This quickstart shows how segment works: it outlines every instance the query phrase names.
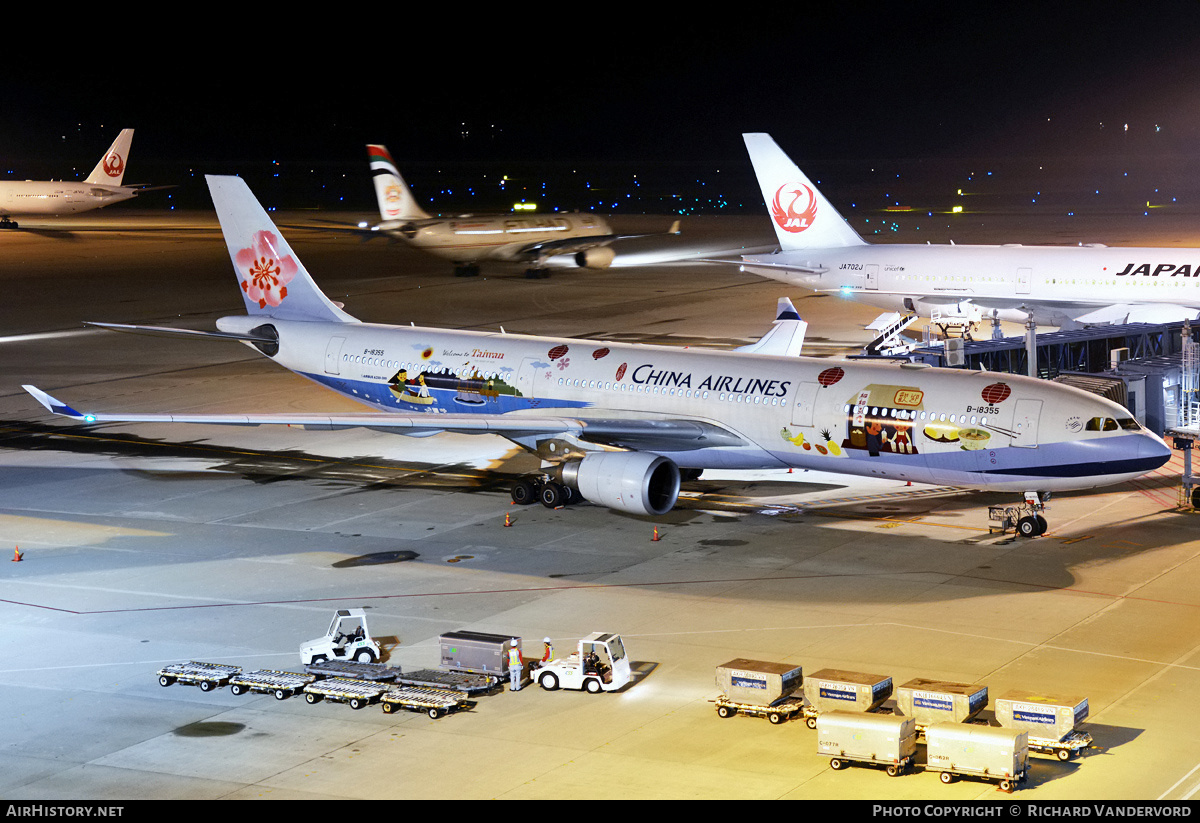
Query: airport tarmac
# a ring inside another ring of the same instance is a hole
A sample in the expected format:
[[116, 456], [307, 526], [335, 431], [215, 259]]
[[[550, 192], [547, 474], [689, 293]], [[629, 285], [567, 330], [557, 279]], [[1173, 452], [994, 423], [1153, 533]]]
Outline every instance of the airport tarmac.
[[[735, 798], [951, 800], [1190, 800], [1200, 789], [1200, 715], [1190, 703], [1200, 691], [1200, 544], [1196, 516], [1177, 509], [1181, 454], [1161, 470], [1129, 484], [1053, 498], [1047, 535], [1032, 540], [991, 532], [987, 507], [1014, 497], [803, 472], [710, 473], [686, 486], [677, 509], [655, 521], [585, 504], [556, 510], [511, 506], [506, 479], [533, 467], [532, 459], [492, 436], [409, 438], [369, 432], [114, 425], [79, 427], [45, 413], [19, 386], [31, 382], [79, 408], [97, 411], [333, 411], [357, 406], [282, 370], [241, 344], [138, 337], [82, 328], [83, 319], [210, 328], [213, 318], [242, 310], [228, 256], [212, 215], [115, 212], [0, 234], [0, 371], [0, 552], [23, 560], [0, 564], [0, 702], [7, 708], [0, 740], [0, 796], [8, 800], [475, 798]], [[666, 262], [660, 248], [697, 257], [773, 243], [762, 218], [685, 219], [681, 238], [638, 241], [607, 271], [558, 268], [548, 280], [526, 280], [517, 269], [486, 269], [479, 278], [455, 278], [447, 264], [396, 244], [298, 229], [284, 232], [321, 287], [363, 320], [686, 345], [741, 346], [768, 329], [778, 296], [789, 295], [809, 324], [806, 352], [832, 358], [862, 347], [876, 310], [696, 261]], [[929, 771], [892, 778], [870, 767], [833, 771], [805, 723], [717, 717], [715, 667], [737, 657], [888, 674], [898, 686], [917, 676], [986, 685], [993, 700], [1011, 689], [1088, 697], [1094, 749], [1069, 763], [1034, 754], [1029, 782], [1012, 797], [971, 779], [944, 785]], [[299, 671], [298, 644], [323, 633], [335, 608], [363, 606], [392, 663], [409, 670], [437, 665], [439, 634], [463, 628], [521, 637], [533, 657], [548, 635], [561, 655], [592, 630], [620, 633], [633, 660], [634, 683], [616, 694], [527, 689], [481, 697], [474, 710], [433, 720], [424, 715], [157, 684], [159, 667], [190, 660]], [[653, 230], [670, 219], [628, 217], [620, 229]], [[1183, 220], [1155, 240], [1176, 244], [1187, 229]], [[1126, 229], [1109, 243], [1147, 241]], [[1044, 242], [1076, 242], [1047, 227]], [[309, 216], [275, 215], [280, 226]]]

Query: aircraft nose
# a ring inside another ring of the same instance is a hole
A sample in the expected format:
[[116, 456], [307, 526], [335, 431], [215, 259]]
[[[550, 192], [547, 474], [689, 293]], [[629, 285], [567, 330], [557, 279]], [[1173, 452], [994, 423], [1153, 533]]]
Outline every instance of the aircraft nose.
[[1156, 469], [1167, 463], [1172, 458], [1172, 450], [1163, 439], [1150, 432], [1143, 432], [1143, 437], [1139, 445], [1139, 457], [1149, 466], [1148, 471]]

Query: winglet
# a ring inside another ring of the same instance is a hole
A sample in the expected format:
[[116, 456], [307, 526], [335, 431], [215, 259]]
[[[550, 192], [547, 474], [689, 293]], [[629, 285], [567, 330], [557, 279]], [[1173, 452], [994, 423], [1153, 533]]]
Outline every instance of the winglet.
[[49, 411], [57, 415], [65, 416], [89, 422], [95, 419], [90, 415], [86, 415], [59, 401], [48, 394], [31, 385], [21, 386]]
[[808, 324], [802, 320], [789, 298], [780, 297], [777, 304], [776, 318], [770, 330], [755, 343], [737, 348], [737, 351], [761, 354], [795, 357], [800, 355]]

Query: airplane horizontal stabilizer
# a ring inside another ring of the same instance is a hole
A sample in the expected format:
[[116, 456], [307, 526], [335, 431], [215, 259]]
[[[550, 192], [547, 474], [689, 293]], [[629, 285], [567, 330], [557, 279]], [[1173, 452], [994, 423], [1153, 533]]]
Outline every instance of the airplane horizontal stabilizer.
[[208, 338], [223, 339], [270, 344], [278, 342], [277, 336], [266, 333], [242, 333], [194, 330], [169, 327], [130, 325], [89, 321], [85, 321], [85, 325], [121, 332], [134, 333], [155, 336], [197, 338]]

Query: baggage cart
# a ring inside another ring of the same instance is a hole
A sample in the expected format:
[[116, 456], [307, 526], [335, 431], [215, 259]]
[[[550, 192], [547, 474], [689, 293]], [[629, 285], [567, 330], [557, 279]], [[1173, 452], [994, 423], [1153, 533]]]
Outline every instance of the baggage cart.
[[279, 701], [303, 692], [304, 687], [315, 680], [315, 675], [273, 670], [257, 670], [246, 673], [239, 673], [230, 678], [229, 685], [232, 694], [237, 695], [249, 692], [270, 693]]
[[801, 697], [791, 697], [803, 683], [802, 667], [798, 666], [740, 658], [736, 658], [716, 668], [716, 684], [723, 694], [714, 700], [719, 717], [726, 718], [739, 713], [755, 717], [767, 717], [772, 724], [780, 724], [802, 712], [804, 706]]
[[961, 775], [997, 782], [1002, 791], [1011, 792], [1026, 778], [1028, 771], [1028, 741], [1026, 732], [1009, 729], [949, 722], [931, 724], [925, 729], [926, 752], [926, 770], [939, 773], [939, 780], [948, 784]]
[[1071, 696], [1051, 695], [1020, 690], [1010, 690], [995, 701], [995, 717], [1001, 727], [1026, 731], [1030, 750], [1052, 755], [1065, 762], [1089, 747], [1093, 741], [1091, 735], [1076, 728], [1089, 716], [1088, 698]]
[[816, 718], [817, 754], [829, 756], [831, 769], [839, 770], [849, 763], [864, 763], [884, 766], [889, 776], [896, 776], [911, 768], [915, 759], [917, 740], [916, 722], [914, 718], [858, 712], [831, 711], [822, 713]]
[[916, 718], [919, 731], [932, 724], [942, 722], [964, 723], [976, 717], [988, 704], [988, 692], [986, 686], [920, 678], [916, 678], [897, 688], [896, 693], [896, 713]]
[[346, 703], [353, 709], [357, 710], [378, 701], [388, 689], [387, 685], [369, 681], [340, 678], [318, 679], [303, 687], [307, 703], [314, 704], [323, 700]]
[[403, 685], [390, 688], [379, 698], [383, 712], [391, 713], [399, 709], [427, 713], [430, 718], [437, 719], [449, 713], [474, 708], [475, 702], [466, 698], [460, 693], [443, 689]]
[[803, 687], [806, 704], [804, 711], [808, 728], [817, 729], [817, 716], [829, 711], [874, 712], [893, 694], [893, 682], [890, 676], [879, 675], [835, 669], [821, 669], [805, 678]]
[[159, 683], [163, 688], [176, 682], [186, 685], [194, 685], [206, 692], [223, 687], [229, 683], [231, 677], [242, 670], [239, 666], [191, 661], [190, 662], [168, 665], [157, 672]]

